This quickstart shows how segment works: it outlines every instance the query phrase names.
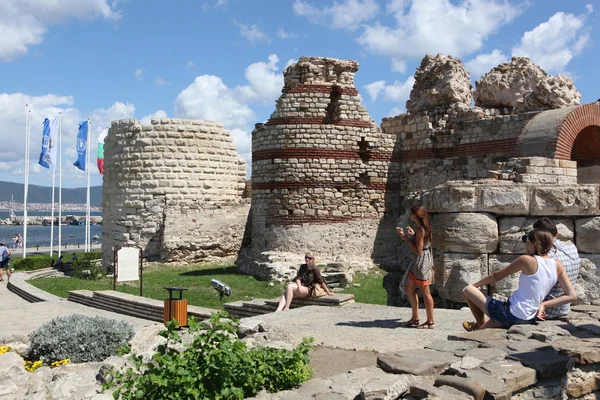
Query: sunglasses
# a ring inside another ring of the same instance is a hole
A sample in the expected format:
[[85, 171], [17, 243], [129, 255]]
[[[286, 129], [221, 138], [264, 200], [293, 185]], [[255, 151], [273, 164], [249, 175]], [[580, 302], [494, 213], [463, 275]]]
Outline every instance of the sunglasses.
[[524, 234], [521, 238], [522, 242], [527, 243], [533, 236], [533, 231], [531, 231], [527, 234]]
[[314, 258], [312, 257], [305, 256], [305, 259], [310, 260], [312, 260]]

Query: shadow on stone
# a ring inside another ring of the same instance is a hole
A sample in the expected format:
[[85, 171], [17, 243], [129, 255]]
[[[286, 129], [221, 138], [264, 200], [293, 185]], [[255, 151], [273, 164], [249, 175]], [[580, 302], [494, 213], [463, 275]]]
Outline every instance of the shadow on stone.
[[182, 276], [211, 276], [219, 274], [220, 275], [234, 275], [239, 273], [236, 266], [231, 266], [229, 267], [222, 267], [206, 269], [197, 270], [185, 272], [178, 275]]
[[396, 319], [389, 319], [385, 320], [361, 321], [356, 321], [340, 322], [335, 325], [342, 326], [346, 326], [362, 328], [381, 328], [394, 329], [404, 327], [404, 322]]

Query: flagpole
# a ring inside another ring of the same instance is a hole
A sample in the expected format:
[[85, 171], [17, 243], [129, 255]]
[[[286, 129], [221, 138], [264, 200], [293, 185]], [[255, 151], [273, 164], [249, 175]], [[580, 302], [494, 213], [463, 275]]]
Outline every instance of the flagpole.
[[61, 221], [62, 223], [62, 114], [63, 113], [59, 112], [59, 138], [58, 142], [59, 146], [59, 193], [58, 215], [59, 213], [58, 222], [58, 257], [62, 256], [61, 255], [61, 247], [62, 237], [61, 232], [62, 226]]
[[86, 251], [88, 252], [91, 250], [90, 239], [90, 189], [91, 169], [89, 163], [91, 142], [91, 123], [88, 117], [87, 143], [86, 159], [87, 177], [87, 194], [86, 217]]
[[29, 161], [30, 119], [30, 111], [29, 106], [30, 105], [26, 104], [26, 115], [25, 150], [24, 192], [24, 208], [23, 231], [23, 250], [22, 257], [26, 259], [27, 241], [27, 232], [28, 220], [27, 209], [28, 187], [29, 175], [28, 177], [29, 169]]
[[50, 256], [52, 257], [53, 253], [54, 235], [54, 222], [55, 200], [55, 184], [56, 172], [56, 168], [55, 164], [56, 160], [53, 160], [54, 166], [53, 164], [52, 177], [52, 194], [51, 199], [52, 197], [51, 218], [51, 233], [50, 237], [51, 241], [50, 246]]

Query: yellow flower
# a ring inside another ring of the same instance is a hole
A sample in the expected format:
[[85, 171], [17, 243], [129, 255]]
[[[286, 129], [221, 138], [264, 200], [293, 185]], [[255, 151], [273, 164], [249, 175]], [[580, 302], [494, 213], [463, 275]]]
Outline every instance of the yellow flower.
[[8, 346], [0, 346], [0, 354], [3, 354], [8, 352], [11, 351], [10, 347]]

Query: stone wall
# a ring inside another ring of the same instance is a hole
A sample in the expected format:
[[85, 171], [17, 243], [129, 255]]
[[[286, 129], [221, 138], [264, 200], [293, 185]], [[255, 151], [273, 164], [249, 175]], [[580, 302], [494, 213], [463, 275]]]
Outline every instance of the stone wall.
[[[332, 261], [342, 257], [348, 261], [370, 266], [374, 260], [391, 256], [395, 250], [392, 245], [387, 249], [378, 248], [381, 219], [389, 209], [399, 208], [399, 197], [392, 201], [397, 191], [398, 180], [389, 179], [389, 162], [396, 139], [395, 135], [382, 132], [361, 104], [358, 92], [354, 86], [354, 74], [358, 69], [357, 62], [315, 57], [301, 57], [299, 61], [286, 69], [284, 87], [274, 112], [265, 124], [258, 124], [252, 133], [253, 155], [251, 230], [251, 242], [243, 250], [239, 263], [242, 270], [257, 276], [265, 275], [257, 261], [262, 258], [261, 253], [277, 251], [302, 254], [309, 248], [324, 260]], [[389, 218], [389, 229], [393, 230], [395, 218]]]
[[113, 121], [105, 142], [105, 173], [103, 177], [103, 264], [107, 267], [112, 265], [114, 247], [130, 242], [141, 246], [148, 260], [189, 261], [232, 261], [240, 248], [249, 209], [248, 201], [243, 199], [246, 170], [244, 161], [239, 159], [228, 131], [218, 122], [172, 119], [153, 119], [149, 125], [143, 125], [136, 120]]
[[[560, 240], [573, 242], [577, 247], [582, 261], [579, 280], [576, 285], [579, 301], [585, 303], [600, 302], [600, 189], [598, 184], [577, 185], [575, 162], [537, 158], [512, 159], [506, 164], [519, 165], [516, 169], [524, 172], [524, 168], [540, 168], [542, 172], [535, 182], [536, 173], [513, 174], [513, 179], [520, 177], [522, 182], [489, 179], [476, 181], [453, 181], [423, 192], [415, 201], [423, 204], [432, 215], [433, 243], [436, 271], [435, 286], [440, 297], [451, 303], [464, 303], [462, 288], [507, 265], [527, 250], [520, 237], [530, 231], [534, 222], [545, 215], [557, 223]], [[518, 286], [518, 276], [497, 283], [490, 292], [501, 298], [509, 296]], [[573, 180], [569, 183], [556, 184], [556, 179], [566, 176]], [[563, 167], [553, 166], [562, 163]]]

